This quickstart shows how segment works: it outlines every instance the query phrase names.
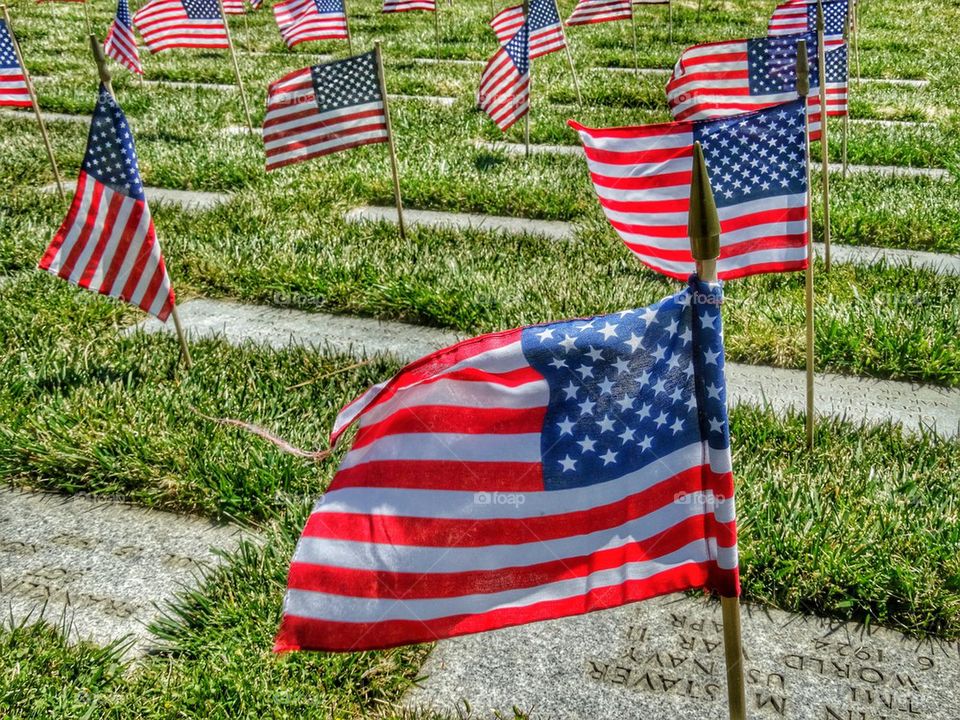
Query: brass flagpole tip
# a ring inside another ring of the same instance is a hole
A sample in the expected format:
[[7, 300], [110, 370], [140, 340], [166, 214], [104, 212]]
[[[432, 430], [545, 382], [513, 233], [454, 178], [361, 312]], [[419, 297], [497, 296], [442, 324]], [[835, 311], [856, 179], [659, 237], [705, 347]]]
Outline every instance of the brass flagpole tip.
[[697, 141], [694, 146], [688, 221], [688, 230], [693, 258], [698, 261], [716, 259], [720, 253], [720, 225], [713, 193], [701, 145]]

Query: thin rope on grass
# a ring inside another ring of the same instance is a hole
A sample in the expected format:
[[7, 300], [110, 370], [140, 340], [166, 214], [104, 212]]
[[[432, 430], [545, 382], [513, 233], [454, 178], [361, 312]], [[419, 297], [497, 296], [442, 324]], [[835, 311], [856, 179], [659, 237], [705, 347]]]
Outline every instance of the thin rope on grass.
[[195, 414], [206, 420], [220, 425], [236, 427], [255, 435], [271, 443], [283, 452], [287, 454], [320, 463], [331, 455], [330, 449], [310, 451], [299, 448], [268, 430], [258, 425], [237, 419], [212, 417], [201, 412], [193, 406], [188, 404], [189, 409]]

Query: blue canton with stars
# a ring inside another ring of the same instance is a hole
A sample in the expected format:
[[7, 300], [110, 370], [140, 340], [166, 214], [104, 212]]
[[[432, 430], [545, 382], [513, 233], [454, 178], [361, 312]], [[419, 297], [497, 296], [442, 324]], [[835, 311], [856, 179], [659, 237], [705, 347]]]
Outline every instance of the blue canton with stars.
[[221, 19], [220, 7], [217, 0], [180, 0], [188, 17], [193, 20], [216, 19]]
[[117, 9], [116, 18], [121, 24], [128, 28], [132, 28], [132, 24], [128, 0], [119, 0]]
[[555, 0], [533, 0], [530, 5], [530, 9], [528, 19], [530, 30], [533, 31], [560, 24], [560, 19], [555, 4]]
[[[824, 36], [842, 36], [845, 31], [846, 18], [848, 7], [847, 0], [835, 0], [831, 2], [823, 2], [824, 14]], [[818, 7], [815, 2], [808, 5], [807, 12], [807, 26], [809, 32], [816, 33], [816, 26], [818, 11]]]
[[818, 78], [817, 39], [814, 35], [799, 35], [777, 36], [751, 39], [747, 41], [749, 84], [750, 96], [796, 92], [796, 71], [798, 44], [799, 40], [806, 40], [810, 78]]
[[807, 187], [805, 115], [804, 100], [799, 99], [755, 112], [716, 120], [694, 122], [693, 139], [701, 143], [717, 206], [721, 208], [749, 201], [805, 193]]
[[14, 49], [9, 31], [4, 20], [0, 19], [0, 68], [14, 68], [19, 69], [19, 64]]
[[830, 51], [825, 54], [825, 82], [830, 84], [847, 82], [848, 76], [848, 63], [846, 42], [844, 44]]
[[522, 349], [529, 363], [548, 380], [550, 396], [541, 437], [541, 452], [545, 490], [555, 490], [586, 486], [612, 480], [639, 469], [683, 447], [706, 439], [713, 448], [729, 447], [720, 310], [722, 292], [720, 283], [706, 284], [692, 277], [688, 288], [649, 307], [616, 314], [526, 328], [522, 334]]
[[529, 70], [529, 32], [527, 23], [523, 23], [514, 36], [504, 45], [504, 49], [512, 60], [521, 76], [526, 75]]
[[132, 133], [123, 112], [105, 87], [101, 85], [97, 104], [93, 115], [86, 152], [82, 167], [87, 174], [116, 192], [141, 200], [145, 200]]
[[315, 5], [319, 14], [343, 14], [344, 12], [343, 0], [314, 0]]
[[382, 101], [375, 53], [371, 51], [364, 54], [325, 64], [313, 66], [311, 72], [315, 94], [320, 112], [325, 112], [352, 106]]

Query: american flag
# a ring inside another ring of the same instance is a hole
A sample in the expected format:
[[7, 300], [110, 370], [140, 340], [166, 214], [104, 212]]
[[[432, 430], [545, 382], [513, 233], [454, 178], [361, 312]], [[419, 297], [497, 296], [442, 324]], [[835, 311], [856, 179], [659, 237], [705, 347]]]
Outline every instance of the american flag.
[[529, 108], [529, 95], [530, 63], [527, 25], [523, 24], [513, 37], [495, 53], [486, 66], [481, 76], [478, 97], [478, 105], [494, 122], [504, 132], [526, 114]]
[[[817, 0], [787, 0], [777, 6], [768, 23], [768, 36], [778, 36], [811, 33], [817, 33], [816, 23], [818, 13]], [[843, 43], [848, 5], [847, 0], [834, 0], [823, 3], [824, 13], [824, 49], [829, 50]]]
[[87, 289], [124, 300], [164, 321], [174, 306], [174, 296], [144, 193], [131, 131], [123, 112], [105, 87], [101, 85], [74, 197], [67, 215], [40, 262], [40, 268]]
[[349, 36], [343, 0], [285, 0], [276, 4], [273, 9], [276, 21], [282, 36], [288, 47], [292, 48], [301, 42], [337, 39], [345, 39]]
[[[698, 120], [729, 116], [774, 105], [796, 98], [796, 65], [799, 40], [806, 40], [811, 89], [808, 100], [811, 140], [820, 139], [819, 68], [817, 56], [816, 35], [759, 38], [708, 43], [691, 47], [682, 53], [667, 84], [666, 91], [671, 113], [677, 120]], [[846, 98], [846, 48], [842, 45], [826, 54], [828, 104], [836, 108], [839, 100]]]
[[243, 15], [247, 12], [244, 4], [244, 0], [222, 0], [223, 13], [226, 15]]
[[761, 273], [800, 270], [807, 266], [807, 175], [803, 101], [798, 100], [747, 114], [714, 120], [677, 122], [653, 125], [592, 130], [570, 120], [582, 139], [592, 180], [606, 216], [629, 248], [652, 270], [683, 280], [695, 270], [686, 229], [694, 142], [701, 142], [721, 222], [719, 278], [730, 279]]
[[375, 51], [364, 54], [295, 71], [271, 84], [268, 89], [267, 108], [263, 129], [267, 171], [287, 165], [365, 144], [388, 142], [387, 123], [377, 66]]
[[689, 588], [709, 588], [729, 597], [739, 594], [735, 508], [726, 409], [719, 284], [692, 279], [685, 289], [649, 307], [609, 315], [521, 328], [471, 339], [421, 359], [344, 408], [335, 423], [333, 442], [354, 422], [358, 431], [327, 493], [315, 506], [293, 555], [276, 651], [311, 649], [354, 651], [415, 643], [594, 611]]
[[578, 0], [572, 13], [566, 22], [567, 26], [572, 26], [631, 19], [632, 15], [631, 0]]
[[847, 45], [845, 41], [841, 46], [825, 54], [825, 93], [828, 116], [845, 116], [848, 112], [848, 56]]
[[263, 0], [250, 0], [250, 3], [252, 10], [257, 10], [262, 4]]
[[225, 23], [217, 0], [151, 0], [134, 14], [134, 25], [153, 54], [173, 48], [228, 49], [228, 44]]
[[436, 11], [436, 4], [435, 0], [384, 0], [382, 11], [384, 13], [412, 11]]
[[104, 43], [104, 54], [135, 73], [143, 75], [143, 71], [139, 56], [136, 39], [133, 31], [128, 0], [118, 0], [118, 4], [115, 18], [109, 30]]
[[[529, 30], [529, 54], [531, 60], [565, 48], [566, 44], [561, 22], [554, 0], [534, 0], [530, 3]], [[507, 43], [516, 33], [524, 21], [522, 5], [504, 9], [493, 18], [490, 23], [501, 45]]]
[[0, 18], [0, 106], [31, 107], [31, 102], [24, 72], [20, 65], [14, 48], [12, 34], [5, 21]]

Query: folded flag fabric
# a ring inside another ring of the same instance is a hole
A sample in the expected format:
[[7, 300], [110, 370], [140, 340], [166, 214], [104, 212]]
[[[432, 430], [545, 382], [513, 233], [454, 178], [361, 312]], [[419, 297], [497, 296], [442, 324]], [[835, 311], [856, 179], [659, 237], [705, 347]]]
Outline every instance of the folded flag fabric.
[[364, 54], [295, 71], [272, 83], [268, 89], [267, 108], [263, 128], [263, 137], [266, 154], [266, 170], [270, 170], [316, 157], [367, 144], [388, 142], [387, 123], [375, 51]]
[[165, 321], [173, 308], [175, 300], [142, 185], [131, 130], [121, 109], [106, 88], [101, 85], [74, 197], [67, 215], [39, 263], [40, 268], [86, 289], [123, 300]]
[[[533, 0], [529, 7], [529, 56], [531, 60], [567, 47], [555, 0]], [[523, 5], [505, 8], [491, 20], [491, 25], [501, 46], [511, 40], [524, 22]]]
[[13, 43], [12, 32], [4, 20], [0, 17], [0, 106], [27, 107], [32, 106], [24, 72], [18, 60]]
[[384, 0], [382, 13], [416, 11], [436, 11], [436, 4], [435, 0]]
[[478, 105], [494, 122], [504, 132], [526, 114], [529, 108], [529, 77], [530, 62], [527, 25], [523, 23], [514, 36], [494, 54], [488, 63], [481, 76], [478, 94]]
[[[811, 89], [808, 100], [811, 140], [819, 139], [820, 127], [819, 70], [816, 34], [769, 37], [708, 43], [687, 48], [678, 59], [666, 87], [667, 98], [671, 113], [677, 120], [699, 120], [728, 116], [763, 108], [797, 98], [797, 54], [800, 40], [806, 40]], [[847, 79], [846, 47], [842, 45], [826, 53], [826, 84], [829, 107], [837, 114], [845, 111]]]
[[578, 0], [575, 8], [566, 22], [567, 26], [573, 26], [631, 19], [632, 15], [631, 0]]
[[346, 14], [343, 0], [285, 0], [276, 4], [273, 9], [276, 21], [285, 42], [290, 49], [303, 42], [339, 39], [345, 39], [349, 37]]
[[761, 273], [800, 270], [807, 266], [807, 175], [803, 101], [799, 99], [752, 113], [714, 120], [676, 122], [644, 126], [592, 129], [570, 120], [583, 142], [589, 170], [602, 208], [614, 229], [643, 263], [657, 272], [682, 280], [695, 270], [686, 229], [694, 142], [701, 142], [721, 223], [720, 252], [717, 268], [720, 279], [731, 279]]
[[[787, 0], [777, 6], [768, 23], [768, 36], [776, 36], [812, 33], [816, 34], [818, 10], [817, 0]], [[838, 46], [843, 42], [848, 8], [848, 0], [831, 0], [823, 2], [824, 14], [824, 47], [825, 51]]]
[[225, 22], [217, 0], [151, 0], [136, 12], [133, 19], [135, 26], [152, 54], [175, 48], [225, 49], [229, 47]]
[[128, 0], [118, 0], [115, 18], [109, 30], [104, 43], [104, 53], [126, 68], [135, 73], [142, 75], [143, 71], [139, 56], [136, 38], [133, 31]]
[[358, 431], [327, 493], [315, 505], [292, 559], [276, 651], [307, 649], [355, 651], [420, 642], [589, 612], [690, 588], [708, 588], [729, 597], [739, 594], [735, 509], [726, 410], [719, 284], [690, 279], [687, 288], [649, 307], [616, 314], [522, 328], [473, 338], [420, 359], [344, 408], [334, 424], [333, 443], [353, 424]]

